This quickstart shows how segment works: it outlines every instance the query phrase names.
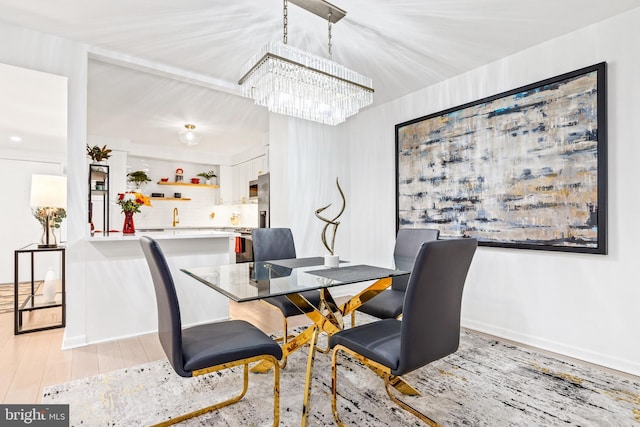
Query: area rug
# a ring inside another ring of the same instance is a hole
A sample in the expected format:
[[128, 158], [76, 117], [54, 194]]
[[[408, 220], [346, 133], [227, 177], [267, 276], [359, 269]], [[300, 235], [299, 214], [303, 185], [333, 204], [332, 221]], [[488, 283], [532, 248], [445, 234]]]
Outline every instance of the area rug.
[[[640, 383], [593, 368], [559, 360], [538, 352], [501, 342], [470, 331], [462, 331], [460, 349], [454, 354], [410, 374], [404, 377], [423, 394], [417, 397], [406, 397], [406, 401], [445, 426], [627, 426], [640, 425]], [[184, 379], [176, 375], [167, 361], [159, 361], [50, 387], [44, 390], [43, 403], [69, 403], [71, 426], [144, 426], [223, 400], [240, 390], [242, 380], [240, 368], [195, 378]], [[344, 422], [352, 426], [421, 426], [421, 421], [389, 402], [382, 381], [367, 368], [345, 357], [339, 367], [339, 411]], [[269, 374], [250, 374], [249, 391], [239, 403], [181, 424], [191, 426], [267, 426], [272, 424], [272, 394], [273, 375]], [[307, 348], [290, 356], [287, 367], [281, 371], [281, 426], [300, 426]], [[331, 374], [329, 354], [316, 353], [310, 412], [308, 426], [334, 425], [330, 402]]]

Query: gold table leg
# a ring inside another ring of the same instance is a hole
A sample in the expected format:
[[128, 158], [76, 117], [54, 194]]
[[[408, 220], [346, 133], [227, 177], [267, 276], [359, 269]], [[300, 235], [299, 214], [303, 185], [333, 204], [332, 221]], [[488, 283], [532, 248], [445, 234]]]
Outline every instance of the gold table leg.
[[315, 350], [319, 333], [317, 326], [312, 326], [313, 331], [313, 335], [311, 340], [308, 358], [305, 382], [305, 386], [303, 404], [303, 410], [301, 420], [301, 427], [305, 427], [307, 425], [308, 415], [310, 411], [310, 400], [311, 390], [312, 374], [315, 355]]
[[[327, 288], [320, 289], [321, 302], [320, 307], [316, 308], [308, 300], [298, 293], [292, 294], [287, 294], [288, 299], [299, 308], [312, 320], [313, 324], [297, 335], [290, 341], [283, 345], [283, 355], [286, 356], [298, 350], [306, 344], [310, 343], [305, 381], [305, 386], [301, 426], [306, 426], [310, 407], [310, 399], [313, 365], [318, 337], [321, 332], [326, 332], [330, 336], [344, 329], [343, 317], [351, 313], [363, 304], [390, 286], [392, 281], [391, 277], [378, 280], [339, 307]], [[409, 395], [420, 395], [415, 389], [399, 377], [395, 377], [391, 384], [401, 393]], [[266, 372], [271, 368], [271, 364], [261, 363], [252, 368], [251, 372]], [[384, 379], [383, 373], [367, 364], [366, 365]]]
[[368, 287], [350, 299], [338, 308], [343, 316], [349, 314], [390, 286], [392, 282], [392, 278], [384, 278], [378, 280]]
[[330, 293], [328, 288], [323, 288], [320, 290], [321, 296], [321, 301], [323, 301], [327, 309], [327, 318], [330, 322], [341, 330], [344, 329], [344, 325], [343, 316], [341, 311], [334, 299]]
[[[342, 329], [332, 323], [322, 312], [325, 306], [323, 301], [318, 309], [301, 295], [297, 293], [295, 294], [287, 294], [288, 299], [303, 311], [313, 322], [313, 324], [285, 344], [282, 345], [283, 357], [288, 357], [288, 355], [298, 350], [308, 343], [312, 341], [314, 330], [323, 331], [331, 335]], [[266, 372], [270, 369], [270, 365], [263, 363], [259, 363], [251, 369], [251, 372], [258, 373], [262, 373]]]

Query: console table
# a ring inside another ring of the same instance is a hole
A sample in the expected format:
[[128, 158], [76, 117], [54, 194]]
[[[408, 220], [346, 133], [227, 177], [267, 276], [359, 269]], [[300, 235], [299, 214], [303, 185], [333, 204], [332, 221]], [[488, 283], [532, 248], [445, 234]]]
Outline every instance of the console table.
[[[15, 262], [14, 267], [14, 335], [64, 327], [66, 319], [66, 299], [65, 276], [65, 262], [66, 248], [62, 246], [51, 248], [38, 248], [36, 243], [14, 251]], [[34, 274], [34, 256], [52, 252], [57, 252], [60, 256], [60, 272], [61, 290], [57, 292], [53, 301], [45, 301], [42, 294], [36, 294], [36, 290]], [[27, 329], [23, 328], [23, 313], [52, 308], [61, 308], [61, 322]], [[22, 299], [19, 294], [19, 264], [20, 256], [28, 253], [30, 260], [30, 292], [26, 298]]]

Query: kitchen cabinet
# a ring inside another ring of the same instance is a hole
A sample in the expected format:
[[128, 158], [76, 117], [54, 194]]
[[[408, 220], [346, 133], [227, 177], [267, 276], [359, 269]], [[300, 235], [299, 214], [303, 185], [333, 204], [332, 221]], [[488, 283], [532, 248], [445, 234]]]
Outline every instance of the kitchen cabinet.
[[240, 204], [248, 202], [248, 189], [247, 168], [247, 162], [244, 162], [237, 165], [233, 166], [232, 170], [233, 180], [233, 187], [232, 204]]
[[256, 176], [256, 180], [258, 175], [262, 175], [268, 173], [267, 155], [264, 155], [254, 159], [254, 167]]
[[234, 190], [233, 185], [233, 170], [232, 166], [221, 165], [220, 168], [219, 181], [220, 187], [219, 196], [219, 200], [217, 200], [217, 204], [231, 204], [233, 199]]
[[243, 162], [231, 167], [232, 183], [232, 190], [229, 201], [229, 196], [221, 196], [225, 204], [228, 200], [231, 204], [238, 204], [249, 203], [249, 182], [257, 179], [258, 175], [261, 175], [267, 173], [267, 167], [266, 154], [253, 159]]
[[246, 166], [247, 182], [257, 180], [257, 176], [267, 173], [266, 162], [266, 156], [263, 155], [251, 160], [245, 162]]

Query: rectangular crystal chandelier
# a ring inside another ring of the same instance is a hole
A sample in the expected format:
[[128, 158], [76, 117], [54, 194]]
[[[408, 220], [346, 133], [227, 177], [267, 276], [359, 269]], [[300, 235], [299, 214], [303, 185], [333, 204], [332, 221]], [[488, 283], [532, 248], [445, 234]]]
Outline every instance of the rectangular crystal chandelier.
[[[364, 107], [373, 103], [372, 80], [333, 61], [287, 45], [286, 40], [287, 4], [285, 0], [284, 5], [284, 42], [269, 42], [255, 55], [250, 60], [243, 69], [243, 76], [239, 82], [244, 96], [253, 98], [256, 104], [267, 107], [269, 111], [332, 125], [341, 123]], [[331, 55], [331, 23], [337, 21], [331, 17], [333, 9], [345, 13], [322, 0], [295, 0], [296, 4], [321, 16], [318, 7], [323, 6], [329, 10], [328, 16], [322, 16], [329, 21], [329, 51]], [[305, 7], [304, 3], [309, 3], [309, 8]]]

